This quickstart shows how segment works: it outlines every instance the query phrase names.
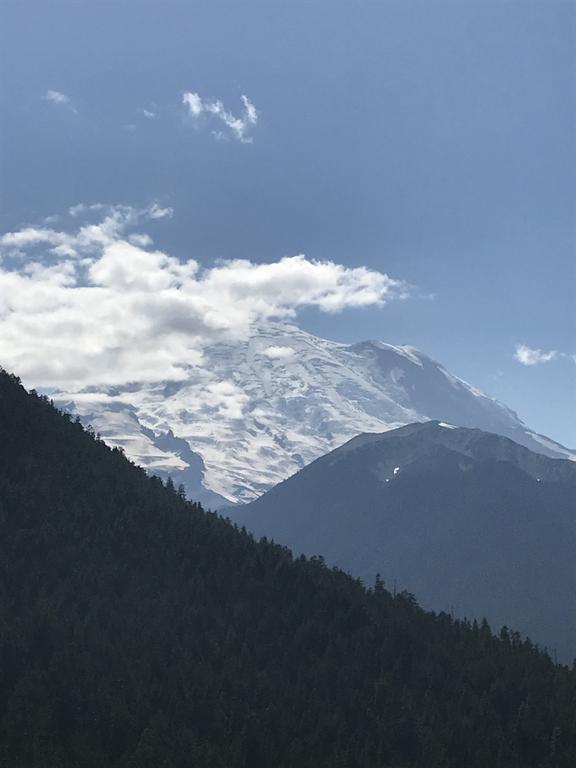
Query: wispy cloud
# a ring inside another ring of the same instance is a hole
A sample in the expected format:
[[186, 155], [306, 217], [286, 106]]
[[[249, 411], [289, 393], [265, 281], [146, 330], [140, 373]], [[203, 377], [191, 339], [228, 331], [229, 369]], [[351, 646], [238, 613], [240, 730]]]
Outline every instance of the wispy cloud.
[[154, 202], [145, 209], [147, 214], [149, 218], [154, 219], [172, 218], [173, 214], [173, 209], [170, 207], [162, 207], [156, 202]]
[[199, 94], [191, 91], [183, 93], [182, 102], [187, 109], [189, 117], [195, 120], [199, 119], [203, 116], [209, 117], [218, 128], [211, 130], [216, 139], [233, 138], [242, 143], [252, 143], [253, 139], [249, 134], [252, 129], [257, 125], [259, 113], [254, 105], [246, 95], [241, 96], [243, 108], [242, 113], [238, 116], [227, 110], [221, 100], [203, 100]]
[[201, 98], [197, 93], [191, 92], [185, 92], [182, 97], [182, 102], [188, 109], [190, 114], [194, 117], [199, 117], [204, 110], [204, 105]]
[[69, 96], [59, 91], [55, 90], [48, 90], [44, 95], [44, 100], [45, 100], [55, 105], [61, 106], [67, 108], [75, 114], [79, 114], [77, 110]]
[[[0, 363], [20, 374], [30, 386], [54, 386], [76, 390], [89, 385], [119, 385], [134, 381], [145, 382], [180, 380], [189, 375], [190, 366], [202, 366], [202, 348], [217, 341], [246, 338], [252, 323], [260, 320], [293, 317], [300, 308], [313, 306], [324, 312], [339, 312], [348, 308], [382, 305], [405, 294], [405, 284], [382, 273], [362, 267], [349, 268], [331, 261], [316, 261], [299, 254], [266, 264], [232, 259], [204, 269], [194, 259], [183, 261], [154, 248], [150, 234], [142, 230], [145, 223], [171, 216], [171, 209], [155, 204], [142, 209], [120, 206], [74, 206], [58, 227], [30, 226], [0, 236]], [[267, 350], [270, 357], [282, 358], [286, 352], [279, 347]], [[221, 392], [222, 397], [231, 397], [235, 393]]]
[[[251, 133], [258, 123], [259, 112], [247, 95], [241, 95], [242, 109], [238, 115], [226, 108], [220, 99], [203, 99], [197, 92], [187, 91], [182, 94], [181, 103], [185, 107], [188, 118], [197, 124], [207, 127], [214, 138], [218, 140], [235, 140], [246, 145], [254, 142]], [[47, 90], [43, 96], [44, 100], [58, 107], [66, 109], [77, 115], [78, 111], [71, 98], [65, 93], [55, 90]], [[144, 108], [140, 108], [136, 111], [144, 118], [151, 121], [160, 119], [164, 113], [162, 109], [154, 105]], [[138, 126], [134, 123], [127, 123], [122, 126], [124, 130], [135, 131]]]
[[555, 350], [544, 350], [530, 347], [524, 344], [518, 344], [515, 349], [514, 358], [524, 366], [535, 366], [561, 359], [568, 359], [576, 362], [576, 356], [568, 353]]

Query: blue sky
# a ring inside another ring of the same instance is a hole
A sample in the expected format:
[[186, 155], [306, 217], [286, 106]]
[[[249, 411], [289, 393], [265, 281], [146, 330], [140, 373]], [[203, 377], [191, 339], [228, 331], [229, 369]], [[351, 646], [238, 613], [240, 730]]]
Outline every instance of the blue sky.
[[[184, 261], [192, 257], [208, 268], [218, 259], [240, 258], [263, 264], [296, 254], [386, 273], [410, 286], [410, 298], [329, 315], [314, 305], [300, 312], [298, 323], [307, 330], [342, 341], [369, 338], [414, 345], [511, 407], [534, 429], [576, 447], [575, 179], [576, 175], [575, 60], [576, 6], [570, 2], [377, 2], [309, 1], [149, 2], [145, 0], [3, 1], [0, 11], [1, 74], [0, 229], [12, 232], [82, 202], [147, 206], [154, 201], [175, 211], [170, 219], [153, 221], [155, 245]], [[259, 113], [256, 124], [247, 124], [242, 142], [229, 123], [244, 116], [243, 94]], [[524, 366], [513, 356], [518, 344], [553, 354], [549, 360]], [[200, 95], [203, 113], [195, 119], [182, 102], [184, 92]]]

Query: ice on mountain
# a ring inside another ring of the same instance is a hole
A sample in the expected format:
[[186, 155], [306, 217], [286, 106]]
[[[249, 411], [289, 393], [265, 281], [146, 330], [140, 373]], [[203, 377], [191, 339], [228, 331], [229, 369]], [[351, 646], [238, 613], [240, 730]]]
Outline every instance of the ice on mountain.
[[234, 502], [251, 500], [317, 458], [361, 434], [346, 447], [356, 451], [364, 442], [379, 439], [378, 434], [400, 426], [437, 419], [443, 427], [472, 426], [503, 434], [550, 455], [563, 455], [563, 447], [529, 432], [514, 412], [445, 371], [439, 364], [411, 347], [390, 345], [383, 342], [340, 343], [316, 337], [289, 323], [271, 322], [259, 324], [247, 340], [206, 348], [202, 362], [191, 367], [188, 379], [170, 387], [166, 382], [137, 384], [100, 392], [80, 393], [54, 395], [54, 400], [74, 402], [83, 411], [89, 411], [94, 425], [108, 443], [123, 446], [130, 458], [143, 466], [172, 471], [175, 483], [187, 467], [183, 451], [161, 449], [156, 437], [170, 430], [204, 460], [202, 486]]

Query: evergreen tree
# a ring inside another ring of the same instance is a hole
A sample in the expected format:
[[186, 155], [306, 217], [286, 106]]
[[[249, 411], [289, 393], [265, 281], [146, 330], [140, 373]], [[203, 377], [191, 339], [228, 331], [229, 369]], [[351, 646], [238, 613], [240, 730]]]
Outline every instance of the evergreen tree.
[[496, 638], [488, 627], [422, 611], [410, 593], [390, 594], [379, 579], [371, 590], [317, 558], [294, 558], [288, 549], [252, 537], [182, 497], [179, 492], [130, 463], [117, 448], [111, 450], [41, 396], [26, 393], [16, 378], [0, 371], [0, 767], [5, 768], [193, 768], [315, 768], [341, 766], [349, 768], [519, 768], [572, 768], [576, 763], [576, 671], [554, 664], [546, 654], [508, 629]]

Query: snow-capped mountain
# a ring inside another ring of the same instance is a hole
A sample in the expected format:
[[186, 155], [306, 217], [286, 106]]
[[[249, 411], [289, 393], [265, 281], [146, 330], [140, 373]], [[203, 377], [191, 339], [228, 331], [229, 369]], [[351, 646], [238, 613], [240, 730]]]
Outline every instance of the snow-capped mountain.
[[318, 460], [250, 504], [229, 511], [233, 520], [259, 536], [263, 535], [306, 555], [322, 554], [329, 565], [338, 565], [371, 585], [378, 573], [390, 588], [409, 589], [426, 608], [455, 612], [458, 616], [485, 618], [498, 630], [504, 623], [557, 652], [562, 659], [570, 662], [576, 653], [576, 568], [576, 463], [552, 459], [535, 453], [500, 435], [433, 422], [414, 424], [380, 434], [360, 435]]
[[139, 421], [135, 408], [129, 404], [118, 402], [96, 402], [93, 410], [85, 401], [78, 405], [73, 401], [58, 400], [58, 405], [65, 410], [79, 415], [84, 424], [90, 426], [109, 446], [122, 448], [129, 457], [152, 473], [166, 480], [169, 476], [186, 488], [188, 496], [209, 508], [217, 508], [230, 504], [228, 500], [204, 486], [205, 466], [202, 457], [191, 449], [187, 441], [174, 435], [171, 430], [157, 434]]
[[94, 390], [73, 394], [59, 393], [53, 398], [91, 423], [107, 442], [124, 447], [128, 456], [151, 471], [167, 474], [185, 485], [190, 495], [211, 506], [221, 505], [222, 498], [234, 503], [252, 500], [320, 456], [362, 432], [380, 432], [413, 422], [434, 419], [507, 435], [519, 443], [553, 457], [570, 457], [569, 450], [530, 431], [513, 411], [446, 371], [441, 365], [412, 347], [373, 341], [345, 344], [318, 338], [288, 323], [268, 323], [254, 328], [250, 337], [243, 342], [215, 345], [205, 351], [202, 364], [191, 366], [186, 381]]

